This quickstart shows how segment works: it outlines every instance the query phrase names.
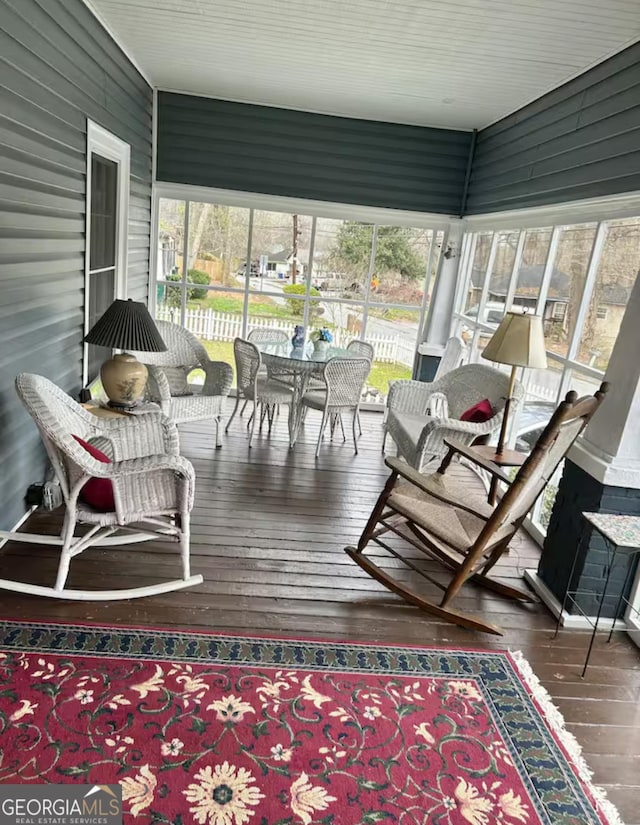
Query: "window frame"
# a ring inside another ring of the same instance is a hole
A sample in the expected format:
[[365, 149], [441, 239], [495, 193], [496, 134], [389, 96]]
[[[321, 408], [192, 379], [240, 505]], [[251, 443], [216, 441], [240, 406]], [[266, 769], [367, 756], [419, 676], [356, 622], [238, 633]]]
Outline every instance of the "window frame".
[[[130, 182], [130, 167], [131, 149], [130, 145], [92, 120], [87, 119], [85, 215], [85, 255], [84, 278], [84, 336], [89, 332], [89, 302], [91, 268], [90, 263], [91, 235], [92, 177], [92, 159], [94, 154], [117, 164], [117, 177], [115, 241], [114, 299], [126, 297], [127, 285], [128, 233]], [[97, 377], [88, 375], [88, 344], [83, 343], [82, 367], [83, 386]]]

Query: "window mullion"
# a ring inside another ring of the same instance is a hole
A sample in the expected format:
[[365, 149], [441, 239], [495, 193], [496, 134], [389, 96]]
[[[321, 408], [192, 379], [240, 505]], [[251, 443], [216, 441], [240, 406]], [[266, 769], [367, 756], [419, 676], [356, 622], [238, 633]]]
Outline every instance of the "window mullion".
[[484, 317], [484, 311], [494, 264], [497, 253], [499, 233], [494, 231], [492, 238], [491, 247], [484, 279], [483, 286], [480, 298], [478, 309], [477, 319], [481, 321]]
[[536, 314], [544, 316], [547, 297], [561, 235], [563, 227], [556, 225], [553, 229], [548, 250], [536, 308]]
[[595, 239], [592, 247], [585, 280], [583, 291], [578, 309], [571, 340], [568, 345], [567, 360], [576, 360], [584, 325], [589, 309], [591, 299], [608, 231], [608, 224], [602, 222], [598, 224]]
[[374, 224], [373, 229], [370, 258], [365, 289], [363, 312], [360, 339], [365, 341], [366, 331], [366, 327], [368, 316], [368, 311], [370, 294], [371, 282], [375, 268], [377, 246], [378, 226]]
[[242, 324], [241, 328], [242, 332], [242, 338], [246, 340], [247, 334], [248, 321], [249, 301], [250, 275], [251, 271], [252, 240], [255, 209], [249, 209], [249, 218], [246, 261], [245, 270], [245, 279], [243, 309]]
[[303, 326], [306, 331], [309, 324], [310, 294], [312, 281], [313, 263], [315, 248], [315, 242], [317, 222], [317, 217], [312, 217], [309, 255], [307, 269], [306, 285], [303, 309]]
[[510, 311], [514, 298], [517, 285], [517, 280], [523, 254], [524, 246], [526, 238], [526, 231], [521, 230], [519, 233], [515, 256], [505, 301], [505, 312]]
[[186, 306], [187, 290], [186, 283], [188, 267], [189, 249], [190, 213], [190, 202], [185, 200], [185, 208], [184, 225], [183, 229], [184, 233], [183, 251], [182, 274], [180, 287], [181, 293], [181, 305], [180, 310], [181, 326], [186, 327]]

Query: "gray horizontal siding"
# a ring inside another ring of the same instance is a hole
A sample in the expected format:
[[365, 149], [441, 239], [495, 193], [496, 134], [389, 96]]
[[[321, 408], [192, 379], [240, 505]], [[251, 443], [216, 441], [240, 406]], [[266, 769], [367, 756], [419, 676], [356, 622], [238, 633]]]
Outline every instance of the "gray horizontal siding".
[[158, 138], [157, 177], [164, 181], [303, 198], [459, 215], [471, 137], [471, 133], [352, 119], [161, 92], [158, 99]]
[[640, 44], [639, 42], [540, 99], [479, 133], [474, 157], [466, 213], [480, 213], [526, 207], [621, 193], [640, 189]]
[[12, 385], [16, 374], [23, 371], [44, 374], [73, 395], [80, 389], [84, 306], [86, 119], [90, 117], [131, 145], [131, 187], [129, 253], [132, 264], [129, 274], [130, 296], [146, 299], [148, 274], [151, 177], [151, 89], [80, 0], [0, 0], [0, 407], [2, 411], [0, 450], [0, 527], [13, 525], [24, 512], [23, 496], [29, 483], [43, 479], [46, 463], [36, 429], [20, 405]]

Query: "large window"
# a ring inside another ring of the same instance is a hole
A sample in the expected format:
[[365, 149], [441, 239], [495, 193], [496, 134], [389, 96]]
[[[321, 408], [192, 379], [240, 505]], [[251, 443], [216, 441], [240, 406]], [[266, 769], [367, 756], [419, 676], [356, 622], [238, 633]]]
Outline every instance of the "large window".
[[[469, 344], [469, 360], [480, 361], [482, 351], [508, 309], [535, 311], [543, 317], [549, 369], [525, 371], [523, 377], [526, 391], [525, 402], [512, 418], [511, 442], [519, 451], [529, 451], [548, 420], [554, 407], [569, 389], [574, 389], [581, 395], [594, 392], [602, 381], [634, 281], [640, 268], [640, 217], [607, 222], [536, 228], [519, 231], [497, 229], [467, 234], [465, 241], [466, 254], [460, 280], [453, 327]], [[561, 467], [536, 506], [533, 515], [534, 524], [544, 532], [548, 524], [560, 474]]]
[[338, 346], [346, 346], [354, 337], [368, 340], [375, 348], [375, 362], [363, 394], [365, 402], [384, 405], [390, 380], [410, 377], [443, 241], [443, 233], [432, 229], [389, 225], [200, 202], [160, 198], [156, 282], [156, 317], [183, 324], [200, 338], [212, 357], [233, 363], [233, 339], [259, 326], [276, 327], [292, 337], [295, 324], [304, 325], [308, 334], [321, 327], [329, 328]]

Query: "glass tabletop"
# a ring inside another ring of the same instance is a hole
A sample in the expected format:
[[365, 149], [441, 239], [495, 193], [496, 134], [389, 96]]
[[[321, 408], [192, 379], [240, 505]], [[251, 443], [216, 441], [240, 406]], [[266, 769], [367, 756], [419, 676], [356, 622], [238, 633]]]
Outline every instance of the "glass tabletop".
[[312, 343], [308, 343], [302, 348], [295, 348], [289, 343], [263, 342], [265, 343], [256, 343], [257, 349], [264, 355], [290, 360], [317, 363], [325, 363], [333, 358], [350, 358], [357, 357], [354, 352], [347, 349], [332, 346], [320, 351], [315, 351]]

